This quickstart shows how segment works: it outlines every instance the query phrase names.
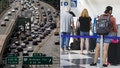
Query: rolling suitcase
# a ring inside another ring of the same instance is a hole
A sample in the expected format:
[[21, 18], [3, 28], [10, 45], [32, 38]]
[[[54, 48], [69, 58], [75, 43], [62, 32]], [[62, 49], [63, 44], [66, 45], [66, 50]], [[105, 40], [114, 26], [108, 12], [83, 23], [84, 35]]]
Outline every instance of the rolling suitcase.
[[89, 48], [90, 46], [89, 50], [92, 52], [94, 52], [94, 50], [96, 46], [96, 38], [90, 38], [89, 41], [89, 46], [90, 44]]
[[120, 42], [119, 40], [117, 47], [117, 60], [118, 62], [116, 63], [120, 64]]
[[117, 65], [118, 64], [118, 60], [117, 55], [118, 57], [117, 53], [118, 47], [117, 49], [118, 45], [118, 42], [115, 42], [115, 40], [111, 40], [113, 41], [109, 44], [108, 53], [108, 62], [113, 65]]

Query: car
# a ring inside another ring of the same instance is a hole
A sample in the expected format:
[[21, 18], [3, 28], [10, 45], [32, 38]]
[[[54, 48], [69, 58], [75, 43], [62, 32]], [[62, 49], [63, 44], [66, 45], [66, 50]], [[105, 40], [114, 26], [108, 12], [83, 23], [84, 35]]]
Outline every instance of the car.
[[15, 9], [10, 10], [14, 13], [15, 11]]
[[19, 52], [22, 52], [23, 50], [22, 46], [18, 46], [17, 49]]
[[4, 21], [9, 21], [9, 20], [8, 16], [5, 16]]
[[29, 44], [29, 41], [28, 40], [24, 40], [23, 43], [28, 44]]
[[28, 37], [32, 35], [28, 32], [26, 32], [26, 37]]
[[46, 38], [41, 34], [40, 33], [40, 38], [42, 39]]
[[39, 16], [36, 16], [36, 19], [39, 19]]
[[28, 39], [28, 41], [32, 41], [33, 40], [32, 36], [29, 36]]
[[8, 15], [9, 16], [13, 15], [12, 14], [9, 10]]
[[60, 40], [55, 40], [54, 44], [56, 45], [60, 45]]
[[38, 10], [38, 8], [35, 8], [35, 10]]
[[55, 31], [57, 32], [54, 32], [55, 37], [56, 36], [59, 36], [59, 32]]
[[36, 38], [35, 34], [31, 34], [32, 38], [35, 39], [36, 39]]
[[16, 49], [17, 46], [16, 46], [14, 42], [10, 47], [10, 49]]
[[6, 22], [4, 21], [2, 21], [1, 24], [1, 26], [6, 26]]
[[43, 33], [45, 30], [45, 28], [43, 27], [40, 29]]
[[44, 9], [43, 5], [42, 7], [41, 5], [41, 9]]
[[10, 68], [16, 68], [16, 65], [10, 65]]
[[54, 22], [52, 22], [50, 26], [51, 29], [53, 29], [57, 27], [57, 24]]
[[18, 6], [17, 6], [13, 9], [18, 10]]
[[22, 48], [26, 48], [26, 44], [25, 43], [21, 43], [20, 45]]
[[19, 41], [15, 41], [15, 45], [19, 46], [20, 44], [20, 42]]
[[38, 41], [36, 40], [34, 40], [33, 43], [33, 45], [38, 45]]
[[29, 55], [28, 51], [23, 51], [23, 56], [29, 56]]
[[41, 41], [40, 37], [37, 37], [36, 40], [37, 42], [41, 42]]
[[28, 52], [33, 52], [33, 47], [32, 46], [28, 46], [27, 49]]
[[26, 36], [21, 36], [21, 39], [22, 41], [27, 39]]
[[33, 24], [31, 24], [31, 28], [35, 27], [35, 25]]
[[40, 6], [40, 3], [38, 3], [37, 6]]

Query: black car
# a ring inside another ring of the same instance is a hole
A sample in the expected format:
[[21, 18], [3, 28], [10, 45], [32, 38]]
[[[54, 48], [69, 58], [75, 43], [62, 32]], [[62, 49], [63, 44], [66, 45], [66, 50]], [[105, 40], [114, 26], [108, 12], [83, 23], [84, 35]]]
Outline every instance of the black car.
[[28, 44], [29, 44], [29, 41], [28, 40], [24, 40], [23, 43]]
[[38, 43], [35, 39], [33, 42], [33, 45], [38, 45]]
[[23, 50], [22, 46], [18, 46], [17, 49], [19, 52], [22, 52]]

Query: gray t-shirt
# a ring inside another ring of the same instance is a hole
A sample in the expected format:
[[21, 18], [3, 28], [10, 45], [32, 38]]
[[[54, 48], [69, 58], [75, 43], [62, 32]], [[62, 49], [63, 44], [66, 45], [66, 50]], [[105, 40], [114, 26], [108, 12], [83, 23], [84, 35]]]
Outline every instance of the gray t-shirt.
[[63, 12], [62, 14], [61, 12], [60, 23], [60, 31], [62, 32], [66, 32], [70, 33], [71, 31], [71, 23], [73, 23], [73, 16], [67, 12]]

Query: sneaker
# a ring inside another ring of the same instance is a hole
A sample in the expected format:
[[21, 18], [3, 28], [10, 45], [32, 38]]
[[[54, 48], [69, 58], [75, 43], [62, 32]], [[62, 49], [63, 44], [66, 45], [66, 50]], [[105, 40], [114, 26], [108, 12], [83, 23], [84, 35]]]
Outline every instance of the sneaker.
[[90, 66], [96, 66], [98, 64], [94, 63], [91, 63]]
[[103, 67], [107, 67], [108, 65], [107, 64], [103, 64]]

